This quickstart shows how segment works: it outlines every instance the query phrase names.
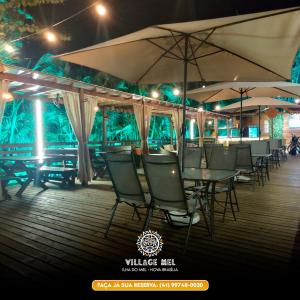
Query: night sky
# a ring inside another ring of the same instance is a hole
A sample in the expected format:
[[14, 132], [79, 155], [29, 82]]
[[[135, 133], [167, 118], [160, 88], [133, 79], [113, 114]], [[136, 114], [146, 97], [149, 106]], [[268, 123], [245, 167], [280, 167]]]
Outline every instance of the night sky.
[[[71, 36], [71, 41], [62, 41], [54, 46], [50, 46], [41, 38], [29, 39], [24, 42], [24, 46], [23, 57], [32, 58], [30, 68], [40, 56], [47, 52], [58, 54], [75, 50], [123, 35], [127, 34], [151, 25], [158, 24], [181, 22], [228, 16], [289, 7], [300, 5], [300, 0], [259, 0], [261, 1], [253, 0], [105, 0], [101, 1], [107, 8], [109, 15], [102, 19], [96, 14], [93, 7], [71, 20], [55, 28], [56, 29]], [[67, 0], [63, 5], [50, 5], [38, 7], [30, 10], [35, 20], [42, 28], [55, 23], [71, 15], [95, 2], [95, 0]]]

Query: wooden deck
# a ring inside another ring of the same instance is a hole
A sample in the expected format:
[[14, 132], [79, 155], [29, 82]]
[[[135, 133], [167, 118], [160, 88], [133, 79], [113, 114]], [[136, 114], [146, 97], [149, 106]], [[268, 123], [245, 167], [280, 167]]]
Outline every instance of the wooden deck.
[[300, 159], [289, 158], [280, 168], [271, 170], [271, 180], [265, 187], [257, 187], [255, 192], [250, 186], [238, 185], [238, 195], [240, 207], [236, 223], [228, 212], [225, 223], [221, 222], [221, 218], [216, 214], [216, 234], [214, 242], [210, 240], [205, 229], [198, 224], [193, 226], [186, 257], [181, 254], [186, 228], [172, 228], [163, 221], [160, 214], [156, 214], [150, 228], [156, 230], [162, 235], [164, 243], [160, 258], [174, 258], [179, 271], [174, 273], [137, 273], [125, 273], [120, 270], [125, 266], [124, 258], [141, 258], [137, 250], [136, 243], [137, 237], [141, 230], [143, 223], [136, 219], [132, 220], [132, 210], [124, 204], [119, 207], [107, 240], [103, 235], [114, 200], [114, 195], [109, 184], [95, 181], [86, 189], [78, 185], [73, 189], [61, 190], [54, 186], [41, 193], [34, 187], [27, 189], [21, 199], [14, 197], [10, 200], [0, 202], [0, 281], [9, 287], [17, 282], [19, 286], [38, 287], [48, 285], [54, 286], [67, 280], [72, 282], [74, 290], [90, 292], [91, 281], [95, 279], [126, 278], [193, 278], [210, 280], [212, 289], [225, 281], [245, 283], [247, 279], [251, 278], [264, 283], [280, 278], [280, 282], [291, 282], [300, 267]]

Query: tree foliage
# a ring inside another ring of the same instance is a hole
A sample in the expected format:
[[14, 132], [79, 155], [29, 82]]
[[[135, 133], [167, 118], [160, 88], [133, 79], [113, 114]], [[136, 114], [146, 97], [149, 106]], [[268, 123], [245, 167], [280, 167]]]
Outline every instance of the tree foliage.
[[[22, 42], [14, 42], [12, 46], [16, 49], [13, 53], [8, 53], [4, 50], [5, 44], [20, 38], [26, 35], [36, 33], [42, 29], [35, 23], [33, 18], [31, 14], [27, 12], [26, 8], [40, 5], [53, 4], [61, 4], [66, 0], [0, 0], [0, 62], [3, 62], [7, 64], [16, 64], [21, 62], [18, 58], [18, 54], [22, 46]], [[68, 38], [62, 35], [60, 37], [65, 39]]]

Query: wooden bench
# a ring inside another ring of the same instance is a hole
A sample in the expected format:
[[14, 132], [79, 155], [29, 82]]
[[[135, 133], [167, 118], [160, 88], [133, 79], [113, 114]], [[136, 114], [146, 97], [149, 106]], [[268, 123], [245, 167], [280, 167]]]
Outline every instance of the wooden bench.
[[70, 185], [68, 186], [73, 186], [75, 183], [75, 179], [77, 175], [77, 168], [62, 167], [50, 166], [42, 166], [39, 170], [40, 174], [40, 178], [42, 182], [47, 183], [45, 182], [50, 182], [55, 183], [59, 182], [61, 186]]

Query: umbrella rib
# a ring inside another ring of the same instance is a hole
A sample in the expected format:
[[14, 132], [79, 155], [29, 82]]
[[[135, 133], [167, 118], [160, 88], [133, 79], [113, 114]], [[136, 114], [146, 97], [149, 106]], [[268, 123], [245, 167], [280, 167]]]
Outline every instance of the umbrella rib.
[[[266, 15], [255, 17], [250, 18], [245, 20], [241, 20], [218, 26], [216, 26], [193, 32], [191, 35], [205, 31], [213, 29], [218, 29], [226, 27], [243, 23], [257, 20], [261, 19], [275, 16], [292, 12], [300, 10], [300, 7], [296, 7], [289, 10], [283, 11], [278, 12]], [[162, 27], [161, 29], [163, 29]]]
[[[189, 47], [190, 47], [193, 59], [195, 61], [196, 67], [200, 77], [201, 81], [204, 81], [204, 79], [201, 72], [200, 68], [196, 59], [195, 58], [195, 53], [190, 41], [190, 38], [188, 41]], [[191, 55], [188, 59], [188, 62], [191, 58]]]
[[287, 90], [276, 87], [274, 88], [277, 89], [277, 90], [291, 94], [297, 97], [299, 97], [300, 95], [294, 93]]
[[[195, 53], [198, 51], [209, 38], [214, 32], [216, 30], [215, 29], [211, 30], [211, 31], [206, 37], [196, 48], [194, 52]], [[191, 57], [190, 55], [189, 59]]]
[[[137, 83], [139, 83], [145, 76], [159, 61], [176, 46], [177, 43], [173, 44], [170, 48], [165, 50], [165, 52], [160, 55], [154, 62], [154, 63], [150, 65], [147, 69], [140, 77], [136, 82]], [[184, 39], [184, 35], [178, 42], [178, 43], [182, 40]]]
[[[233, 54], [232, 55], [242, 59], [259, 67], [282, 78], [285, 80], [289, 80], [288, 79], [272, 70], [247, 58], [232, 51], [224, 48], [220, 46], [217, 45], [217, 44], [205, 41], [205, 43], [207, 43], [209, 45], [229, 53], [229, 54]], [[191, 36], [191, 38], [193, 38], [199, 41], [204, 41], [194, 36]]]
[[203, 101], [202, 102], [204, 103], [208, 101], [210, 99], [215, 96], [223, 90], [219, 90], [217, 91], [213, 94], [207, 98]]
[[206, 54], [193, 58], [195, 59], [199, 59], [204, 58], [204, 57], [213, 55], [224, 51], [225, 50], [220, 49], [222, 50], [220, 50]]
[[[181, 48], [179, 44], [177, 44], [177, 48], [178, 48], [182, 56], [181, 58], [183, 59], [184, 58], [184, 54], [182, 49]], [[175, 42], [177, 42], [177, 40], [173, 32], [171, 30], [170, 32], [171, 34], [173, 39], [174, 39]]]
[[182, 60], [182, 58], [176, 54], [160, 45], [154, 42], [150, 39], [146, 39], [146, 41], [147, 41], [161, 49], [168, 52], [169, 53], [175, 57], [173, 58], [177, 58], [181, 60]]

